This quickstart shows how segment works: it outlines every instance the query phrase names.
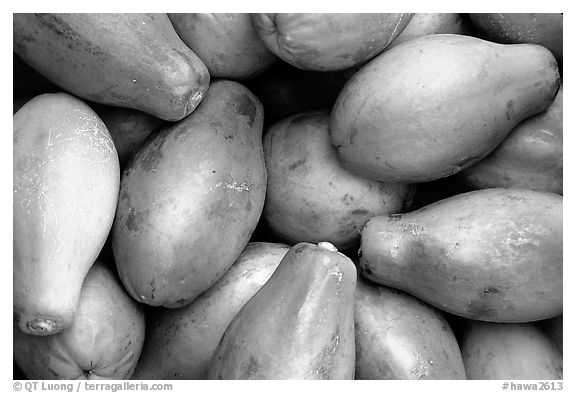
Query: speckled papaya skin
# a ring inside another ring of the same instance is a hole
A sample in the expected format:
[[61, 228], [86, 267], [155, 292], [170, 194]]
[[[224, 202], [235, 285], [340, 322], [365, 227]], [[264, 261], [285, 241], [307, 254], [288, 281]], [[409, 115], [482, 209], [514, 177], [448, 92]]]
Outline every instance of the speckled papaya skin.
[[445, 311], [471, 319], [499, 322], [525, 322], [555, 317], [562, 313], [562, 261], [563, 239], [562, 195], [521, 189], [486, 189], [457, 195], [408, 213], [372, 218], [361, 232], [361, 254], [359, 269], [363, 276], [378, 283], [403, 290]]
[[207, 68], [194, 52], [183, 43], [174, 30], [166, 14], [110, 13], [106, 14], [86, 13], [23, 14], [13, 16], [14, 51], [33, 68], [52, 82], [78, 96], [95, 102], [140, 110], [165, 120], [177, 121], [191, 113], [202, 99], [208, 87], [210, 79]]
[[158, 132], [135, 154], [122, 175], [119, 199], [112, 235], [112, 245], [121, 280], [130, 294], [139, 301], [153, 306], [180, 307], [188, 304], [220, 278], [242, 252], [254, 230], [262, 211], [266, 189], [266, 174], [261, 139], [263, 115], [261, 104], [247, 88], [235, 82], [223, 80], [212, 84], [204, 100], [194, 113], [185, 119]]
[[209, 368], [208, 379], [354, 379], [354, 292], [356, 284], [356, 268], [350, 259], [336, 251], [307, 243], [299, 243], [291, 248], [268, 281], [236, 315], [226, 330]]

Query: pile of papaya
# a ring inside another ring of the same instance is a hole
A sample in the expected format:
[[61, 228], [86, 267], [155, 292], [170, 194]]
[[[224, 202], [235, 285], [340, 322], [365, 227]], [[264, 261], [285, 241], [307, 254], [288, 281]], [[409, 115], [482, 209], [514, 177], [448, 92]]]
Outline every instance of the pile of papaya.
[[563, 237], [562, 14], [355, 13], [351, 14], [86, 14], [13, 14], [13, 362], [15, 379], [382, 379], [551, 379], [563, 379]]

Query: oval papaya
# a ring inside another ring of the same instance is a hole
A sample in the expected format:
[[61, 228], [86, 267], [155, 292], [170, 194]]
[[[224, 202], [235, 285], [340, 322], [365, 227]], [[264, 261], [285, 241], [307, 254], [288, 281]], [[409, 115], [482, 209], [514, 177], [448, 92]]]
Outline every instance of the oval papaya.
[[242, 307], [267, 281], [290, 248], [283, 244], [257, 242], [249, 244], [227, 272], [213, 285], [190, 304], [179, 309], [158, 309], [151, 311], [147, 328], [147, 339], [132, 379], [205, 379], [211, 359], [227, 326]]
[[388, 184], [365, 178], [348, 171], [340, 165], [336, 152], [330, 141], [328, 131], [329, 111], [314, 111], [291, 116], [271, 126], [264, 136], [263, 145], [268, 177], [267, 192], [263, 214], [263, 218], [274, 233], [292, 243], [329, 241], [342, 251], [348, 251], [358, 247], [361, 227], [373, 216], [399, 212], [410, 202], [415, 187], [403, 184]]
[[557, 194], [521, 189], [487, 189], [456, 195], [408, 213], [376, 217], [367, 222], [361, 233], [361, 256], [359, 266], [361, 273], [370, 280], [408, 292], [436, 307], [465, 318], [499, 322], [524, 322], [555, 317], [562, 313], [563, 257], [563, 223], [562, 210], [563, 198]]
[[121, 279], [130, 294], [139, 301], [150, 305], [174, 308], [186, 305], [216, 282], [232, 264], [246, 246], [262, 212], [266, 188], [266, 174], [261, 141], [263, 114], [261, 104], [248, 89], [236, 82], [222, 80], [212, 83], [205, 98], [196, 111], [185, 119], [158, 132], [136, 153], [122, 174], [119, 200], [112, 235], [113, 252]]
[[209, 73], [202, 61], [180, 40], [166, 14], [111, 13], [37, 14], [16, 13], [13, 18], [13, 33], [14, 51], [33, 68], [52, 82], [78, 96], [95, 102], [140, 110], [165, 120], [174, 121], [182, 119], [194, 110], [206, 92], [209, 82]]
[[245, 304], [228, 326], [213, 357], [208, 374], [208, 379], [354, 379], [354, 293], [356, 282], [356, 269], [351, 260], [338, 252], [333, 245], [323, 242], [318, 244], [300, 243], [290, 249], [265, 285]]
[[382, 53], [357, 72], [341, 91], [332, 110], [329, 128], [332, 142], [337, 148], [339, 157], [345, 167], [363, 176], [386, 182], [415, 183], [429, 181], [454, 174], [472, 165], [490, 153], [519, 122], [548, 108], [556, 95], [560, 82], [558, 68], [552, 53], [542, 46], [533, 44], [505, 45], [457, 34], [434, 34], [410, 40]]
[[274, 54], [293, 66], [306, 70], [325, 71], [341, 70], [367, 61], [381, 52], [398, 36], [412, 18], [412, 14], [404, 13], [281, 13], [277, 14], [253, 14], [252, 18], [257, 32], [262, 40]]
[[457, 341], [448, 323], [439, 311], [411, 296], [400, 291], [371, 283], [359, 278], [355, 295], [356, 379], [466, 379], [463, 361]]
[[130, 379], [143, 346], [145, 335], [145, 326], [144, 313], [140, 306], [129, 297], [120, 283], [116, 275], [100, 262], [96, 262], [89, 271], [83, 284], [78, 310], [70, 327], [59, 334], [41, 337], [24, 334], [17, 328], [13, 329], [14, 359], [28, 379]]
[[77, 307], [83, 281], [103, 246], [111, 228], [118, 198], [120, 173], [117, 153], [110, 135], [104, 124], [92, 109], [79, 99], [65, 93], [51, 93], [38, 96], [26, 103], [14, 116], [13, 151], [13, 298], [14, 318], [22, 332], [37, 335], [56, 334], [70, 325]]

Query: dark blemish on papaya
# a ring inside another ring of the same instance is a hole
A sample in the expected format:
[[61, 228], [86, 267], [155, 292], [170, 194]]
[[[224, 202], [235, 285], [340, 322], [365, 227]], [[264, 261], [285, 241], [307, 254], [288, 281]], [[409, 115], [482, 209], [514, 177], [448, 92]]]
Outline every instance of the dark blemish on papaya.
[[514, 104], [513, 100], [509, 100], [507, 103], [506, 118], [507, 120], [511, 120], [511, 119], [514, 114]]
[[226, 140], [230, 140], [234, 139], [234, 135], [231, 134], [226, 136], [225, 137]]
[[246, 205], [246, 209], [249, 213], [252, 209], [252, 205], [250, 200], [249, 199]]
[[149, 170], [155, 172], [157, 171], [158, 164], [160, 163], [163, 158], [162, 147], [166, 139], [166, 134], [162, 134], [157, 137], [149, 141], [149, 143], [142, 149], [141, 154], [137, 157], [136, 161], [140, 163], [140, 167], [145, 170]]
[[358, 130], [356, 127], [352, 127], [350, 130], [349, 139], [349, 143], [350, 145], [353, 144], [353, 141], [358, 134], [359, 131]]
[[[366, 264], [367, 265], [362, 266], [362, 270], [364, 273], [368, 275], [372, 275], [373, 273], [373, 272], [370, 267]], [[359, 257], [361, 257], [361, 252], [359, 249]]]
[[303, 252], [303, 247], [298, 247], [300, 248], [296, 248], [294, 251], [295, 254], [299, 254]]
[[502, 292], [498, 289], [493, 287], [488, 287], [484, 289], [482, 293], [484, 294], [482, 295], [496, 295], [501, 293]]
[[140, 231], [145, 218], [146, 213], [139, 213], [132, 207], [129, 208], [128, 216], [126, 220], [126, 226], [128, 230], [133, 231]]
[[250, 355], [247, 367], [242, 379], [249, 379], [255, 375], [260, 367], [258, 362], [256, 358], [252, 355]]
[[356, 209], [352, 211], [351, 214], [356, 215], [365, 215], [369, 214], [369, 211], [365, 209]]
[[185, 298], [181, 298], [177, 300], [177, 303], [181, 305], [183, 305], [186, 301], [186, 299]]
[[239, 114], [248, 117], [248, 124], [251, 128], [254, 123], [257, 108], [254, 102], [250, 96], [246, 94], [241, 94], [237, 99], [237, 110]]
[[348, 206], [354, 201], [354, 197], [352, 195], [346, 194], [341, 198], [341, 199], [343, 203], [347, 206]]
[[390, 221], [400, 221], [402, 218], [403, 214], [391, 214], [387, 216], [389, 222]]
[[294, 170], [299, 167], [305, 164], [306, 162], [306, 158], [303, 158], [289, 165], [288, 169], [290, 170]]
[[56, 14], [35, 14], [36, 17], [39, 23], [54, 33], [60, 38], [68, 41], [67, 47], [71, 49], [78, 48], [85, 51], [102, 61], [106, 54], [103, 50], [86, 38], [86, 36], [80, 34], [75, 30], [58, 15]]
[[470, 301], [466, 309], [467, 315], [473, 319], [482, 319], [489, 318], [497, 314], [497, 310], [493, 307], [493, 302], [488, 296], [488, 298], [482, 293], [479, 298]]

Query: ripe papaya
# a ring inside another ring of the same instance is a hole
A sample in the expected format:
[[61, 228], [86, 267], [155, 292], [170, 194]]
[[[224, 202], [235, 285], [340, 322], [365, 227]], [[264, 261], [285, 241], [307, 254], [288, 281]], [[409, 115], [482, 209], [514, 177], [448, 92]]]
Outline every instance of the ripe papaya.
[[122, 174], [119, 200], [112, 235], [113, 252], [121, 279], [130, 294], [139, 301], [153, 306], [180, 307], [189, 303], [219, 279], [238, 257], [248, 242], [261, 214], [266, 190], [266, 174], [261, 140], [263, 116], [261, 104], [248, 89], [236, 82], [222, 80], [212, 83], [204, 100], [194, 113], [185, 119], [154, 134], [134, 156]]
[[370, 280], [405, 291], [440, 309], [466, 318], [498, 322], [524, 322], [554, 317], [562, 313], [562, 259], [563, 241], [562, 195], [522, 189], [486, 189], [457, 195], [408, 213], [376, 217], [367, 222], [361, 233], [361, 256], [359, 266], [361, 273]]
[[14, 359], [28, 379], [129, 379], [133, 372], [143, 346], [145, 335], [145, 325], [144, 314], [138, 303], [134, 302], [124, 290], [115, 274], [100, 262], [96, 262], [89, 271], [83, 284], [78, 309], [71, 326], [61, 333], [43, 337], [24, 334], [18, 328], [13, 329]]
[[306, 70], [325, 71], [341, 70], [367, 61], [381, 52], [396, 38], [409, 22], [413, 14], [403, 13], [387, 13], [383, 14], [371, 13], [281, 13], [277, 14], [253, 14], [252, 16], [257, 33], [272, 52], [293, 66]]
[[563, 13], [470, 13], [469, 15], [476, 28], [489, 39], [502, 43], [514, 44], [519, 43], [530, 43], [542, 45], [549, 49], [561, 63], [563, 56]]
[[211, 359], [227, 326], [242, 307], [268, 280], [290, 247], [283, 244], [257, 242], [249, 244], [225, 275], [190, 304], [184, 307], [176, 309], [159, 308], [152, 310], [147, 327], [147, 335], [146, 342], [132, 379], [205, 379]]
[[140, 110], [165, 120], [177, 121], [191, 113], [200, 102], [208, 87], [209, 75], [207, 68], [191, 49], [182, 42], [174, 30], [166, 14], [110, 13], [106, 14], [86, 13], [26, 14], [20, 13], [13, 16], [13, 37], [14, 51], [33, 68], [52, 82], [77, 96], [100, 103]]
[[563, 194], [563, 95], [561, 87], [553, 103], [546, 111], [528, 118], [516, 126], [512, 131], [496, 149], [486, 157], [476, 164], [462, 171], [458, 176], [465, 185], [472, 189], [477, 189], [503, 187], [517, 187]]
[[475, 321], [468, 321], [462, 333], [461, 341], [462, 355], [468, 379], [475, 380], [490, 380], [494, 379], [505, 380], [549, 380], [562, 379], [563, 373], [563, 361], [561, 353], [550, 338], [540, 329], [531, 323], [524, 323], [520, 324], [510, 323], [505, 324]]
[[560, 84], [558, 68], [552, 53], [542, 46], [533, 44], [505, 45], [457, 34], [435, 34], [421, 37], [405, 42], [379, 55], [357, 72], [341, 91], [333, 108], [329, 127], [332, 143], [337, 147], [339, 157], [345, 167], [361, 175], [385, 182], [415, 183], [429, 181], [454, 174], [472, 165], [490, 153], [521, 120], [547, 109], [553, 101]]
[[77, 307], [83, 280], [103, 247], [112, 225], [118, 197], [120, 173], [117, 153], [109, 133], [101, 120], [92, 109], [79, 99], [65, 93], [51, 93], [38, 96], [29, 101], [14, 115], [13, 146], [13, 301], [14, 318], [22, 332], [37, 335], [46, 335], [58, 333], [70, 325]]
[[261, 73], [279, 60], [266, 46], [257, 34], [251, 18], [251, 14], [245, 13], [172, 13], [168, 15], [176, 31], [185, 44], [195, 52], [207, 67], [212, 77], [233, 79], [237, 80], [251, 78]]
[[244, 305], [227, 328], [213, 357], [208, 374], [208, 379], [354, 379], [354, 292], [356, 284], [356, 269], [351, 260], [342, 254], [330, 243], [322, 242], [316, 245], [301, 242], [290, 249], [265, 285]]
[[106, 126], [111, 136], [117, 151], [121, 170], [123, 169], [131, 156], [140, 148], [146, 139], [156, 130], [163, 126], [166, 122], [144, 112], [133, 109], [103, 105], [96, 105], [94, 109]]
[[359, 278], [355, 294], [355, 307], [356, 379], [466, 379], [460, 348], [452, 330], [440, 311], [403, 292], [383, 286], [374, 284]]
[[472, 35], [472, 26], [466, 14], [454, 13], [415, 13], [410, 21], [398, 36], [388, 47], [388, 50], [397, 45], [406, 41], [427, 35], [436, 34], [459, 34]]
[[409, 203], [415, 187], [403, 184], [388, 184], [361, 177], [343, 168], [338, 161], [337, 154], [330, 141], [328, 131], [329, 111], [314, 111], [291, 116], [271, 126], [263, 138], [263, 145], [268, 177], [267, 194], [263, 213], [263, 217], [272, 231], [290, 243], [328, 241], [342, 251], [357, 250], [361, 229], [370, 217], [399, 212]]

